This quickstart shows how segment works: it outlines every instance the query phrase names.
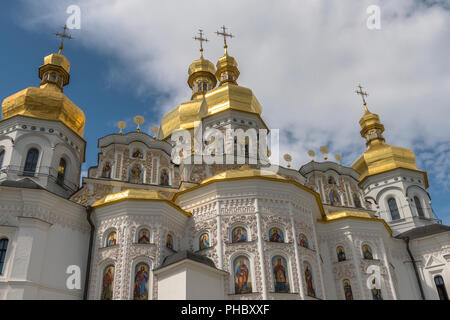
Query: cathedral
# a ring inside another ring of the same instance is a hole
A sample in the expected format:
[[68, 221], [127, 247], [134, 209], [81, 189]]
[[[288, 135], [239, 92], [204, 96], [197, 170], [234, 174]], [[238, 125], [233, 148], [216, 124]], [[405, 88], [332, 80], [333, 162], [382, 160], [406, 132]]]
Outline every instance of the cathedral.
[[[277, 170], [254, 159], [248, 137], [241, 143], [232, 140], [223, 153], [237, 161], [209, 164], [199, 161], [174, 161], [175, 136], [181, 131], [193, 133], [200, 123], [202, 130], [231, 131], [269, 130], [262, 117], [262, 107], [252, 90], [238, 84], [240, 73], [236, 59], [229, 55], [224, 28], [225, 52], [215, 65], [203, 56], [202, 37], [200, 33], [201, 55], [189, 66], [187, 83], [193, 94], [162, 117], [160, 125], [151, 135], [141, 131], [142, 117], [136, 117], [137, 130], [124, 133], [125, 123], [119, 123], [120, 132], [98, 138], [98, 161], [81, 180], [81, 167], [85, 160], [86, 141], [83, 137], [86, 119], [83, 110], [64, 95], [64, 87], [70, 83], [70, 61], [60, 51], [45, 57], [38, 71], [40, 83], [5, 98], [1, 104], [0, 139], [0, 299], [174, 300], [197, 299], [244, 300], [278, 299], [285, 300], [447, 300], [450, 287], [450, 228], [435, 218], [429, 193], [427, 173], [416, 166], [415, 154], [412, 150], [388, 144], [383, 135], [385, 129], [379, 116], [367, 105], [362, 87], [363, 112], [359, 122], [361, 138], [368, 148], [348, 167], [332, 161], [311, 161], [300, 168], [277, 166]], [[184, 160], [195, 158], [194, 151], [182, 154]]]

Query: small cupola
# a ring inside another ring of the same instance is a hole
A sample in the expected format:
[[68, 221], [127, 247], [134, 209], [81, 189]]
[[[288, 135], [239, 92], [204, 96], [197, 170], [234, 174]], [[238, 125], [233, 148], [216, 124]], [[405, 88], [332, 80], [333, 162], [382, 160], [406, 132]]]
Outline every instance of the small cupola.
[[207, 42], [209, 40], [203, 37], [203, 31], [199, 29], [199, 37], [193, 37], [200, 42], [200, 59], [196, 60], [189, 65], [188, 73], [189, 77], [188, 80], [188, 84], [192, 91], [192, 95], [191, 100], [196, 99], [205, 94], [209, 91], [215, 88], [217, 81], [215, 74], [216, 71], [213, 63], [203, 57], [203, 42]]

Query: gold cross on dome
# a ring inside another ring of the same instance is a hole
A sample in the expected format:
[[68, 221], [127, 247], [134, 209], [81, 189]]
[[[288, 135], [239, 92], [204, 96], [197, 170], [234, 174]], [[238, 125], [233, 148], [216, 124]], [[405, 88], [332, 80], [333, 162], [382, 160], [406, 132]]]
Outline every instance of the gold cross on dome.
[[64, 47], [63, 44], [65, 39], [69, 39], [70, 40], [74, 38], [69, 35], [70, 34], [66, 34], [67, 28], [66, 24], [63, 29], [64, 29], [64, 31], [61, 35], [61, 33], [57, 33], [55, 34], [56, 36], [61, 38], [61, 43], [59, 49], [59, 54], [61, 54]]
[[199, 37], [195, 37], [192, 39], [199, 41], [200, 43], [200, 52], [203, 53], [203, 42], [207, 42], [209, 41], [208, 39], [203, 37], [203, 30], [201, 29], [199, 29]]
[[365, 97], [369, 96], [368, 95], [368, 93], [363, 91], [363, 87], [360, 85], [358, 86], [359, 90], [358, 92], [358, 90], [354, 92], [362, 97], [364, 106], [366, 106], [366, 102]]
[[232, 38], [233, 38], [233, 35], [231, 33], [227, 33], [226, 30], [228, 29], [224, 26], [221, 27], [222, 31], [222, 32], [217, 31], [216, 34], [219, 36], [223, 36], [224, 40], [224, 47], [227, 48], [227, 44], [226, 39], [227, 37]]

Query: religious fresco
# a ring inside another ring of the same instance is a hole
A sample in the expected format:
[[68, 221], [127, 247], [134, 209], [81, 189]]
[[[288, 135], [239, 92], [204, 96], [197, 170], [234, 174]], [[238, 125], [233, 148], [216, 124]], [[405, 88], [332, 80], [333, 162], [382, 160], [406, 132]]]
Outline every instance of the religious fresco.
[[304, 274], [307, 292], [307, 295], [313, 297], [315, 297], [316, 296], [314, 287], [314, 283], [312, 270], [311, 265], [307, 262], [305, 260], [304, 265]]
[[113, 296], [114, 276], [115, 269], [114, 265], [110, 265], [105, 268], [103, 276], [102, 287], [101, 300], [112, 300]]
[[355, 207], [360, 208], [362, 208], [362, 206], [359, 196], [355, 193], [353, 193], [353, 200]]
[[342, 246], [338, 246], [336, 249], [336, 250], [338, 261], [339, 262], [345, 261], [346, 259], [345, 251], [343, 247]]
[[284, 235], [282, 231], [278, 228], [271, 228], [269, 231], [269, 238], [270, 242], [278, 242], [283, 243], [284, 241]]
[[141, 150], [142, 149], [137, 148], [135, 149], [134, 150], [132, 154], [132, 157], [135, 158], [139, 159], [143, 159], [143, 154]]
[[142, 182], [142, 171], [139, 165], [137, 164], [135, 164], [130, 170], [129, 181], [130, 183], [134, 183], [141, 184]]
[[239, 227], [237, 227], [233, 229], [232, 234], [232, 243], [247, 242], [248, 240], [247, 236], [247, 232], [245, 228]]
[[106, 178], [110, 178], [111, 176], [111, 167], [109, 162], [106, 162], [104, 166], [102, 172], [102, 176], [100, 177]]
[[375, 288], [376, 281], [375, 278], [372, 280], [372, 284], [373, 286], [371, 290], [373, 300], [383, 300], [382, 294], [381, 293], [381, 289], [379, 289]]
[[141, 229], [139, 232], [138, 239], [138, 243], [141, 244], [150, 244], [150, 232], [146, 229]]
[[168, 171], [166, 169], [162, 169], [160, 175], [160, 185], [167, 186], [169, 185], [169, 178]]
[[369, 260], [373, 260], [373, 256], [372, 249], [367, 245], [363, 245], [362, 247], [363, 257], [364, 259]]
[[235, 286], [235, 293], [240, 294], [251, 293], [252, 291], [250, 265], [248, 258], [244, 256], [240, 256], [235, 259], [234, 264]]
[[344, 279], [343, 284], [345, 299], [348, 300], [354, 300], [353, 297], [353, 295], [351, 285], [349, 280], [345, 280]]
[[171, 234], [167, 234], [166, 241], [166, 247], [173, 250], [173, 238]]
[[275, 292], [280, 293], [289, 293], [289, 289], [288, 272], [287, 263], [285, 258], [281, 256], [276, 256], [272, 258], [272, 265], [274, 277], [275, 287]]
[[335, 190], [331, 190], [329, 194], [329, 196], [330, 204], [334, 206], [339, 206], [341, 205], [341, 201], [339, 196], [337, 192]]
[[299, 237], [299, 242], [300, 246], [304, 247], [305, 248], [309, 248], [309, 243], [307, 238], [306, 235], [302, 234], [300, 234]]
[[117, 244], [117, 234], [114, 230], [113, 232], [111, 232], [108, 236], [106, 243], [106, 247], [108, 247], [113, 246]]
[[134, 292], [134, 300], [148, 300], [148, 294], [149, 268], [148, 264], [144, 263], [140, 263], [136, 265], [135, 269]]
[[209, 248], [210, 244], [209, 240], [209, 236], [208, 233], [204, 233], [200, 236], [199, 241], [199, 248], [200, 250], [204, 249]]

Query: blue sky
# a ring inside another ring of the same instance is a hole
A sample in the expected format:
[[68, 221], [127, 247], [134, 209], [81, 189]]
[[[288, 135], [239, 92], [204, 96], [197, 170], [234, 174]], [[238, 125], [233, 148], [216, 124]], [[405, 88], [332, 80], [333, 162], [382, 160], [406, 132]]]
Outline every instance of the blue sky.
[[[72, 64], [70, 85], [65, 88], [65, 94], [85, 112], [87, 119], [85, 134], [87, 142], [87, 155], [83, 170], [97, 163], [97, 138], [117, 131], [116, 122], [127, 120], [128, 130], [134, 128], [132, 117], [139, 114], [146, 118], [145, 130], [159, 124], [162, 114], [191, 97], [186, 83], [188, 64], [198, 57], [198, 44], [191, 39], [201, 27], [210, 41], [206, 44], [205, 56], [214, 63], [222, 54], [222, 42], [213, 33], [223, 24], [227, 24], [235, 35], [230, 44], [230, 53], [236, 57], [242, 73], [238, 83], [253, 89], [263, 108], [263, 117], [270, 128], [281, 128], [282, 151], [292, 153], [296, 168], [308, 161], [306, 150], [328, 144], [332, 153], [343, 154], [343, 164], [350, 165], [364, 149], [364, 142], [360, 136], [358, 121], [362, 113], [360, 98], [353, 93], [360, 81], [369, 92], [369, 108], [380, 116], [385, 125], [387, 142], [413, 149], [416, 153], [418, 166], [429, 173], [431, 197], [436, 215], [450, 225], [450, 205], [447, 200], [450, 190], [450, 130], [448, 125], [450, 84], [450, 19], [448, 2], [411, 0], [387, 1], [344, 0], [340, 1], [285, 1], [282, 6], [269, 1], [230, 1], [225, 4], [215, 1], [199, 1], [168, 3], [138, 0], [116, 1], [19, 0], [2, 2], [0, 13], [0, 71], [0, 100], [26, 87], [39, 85], [37, 71], [45, 55], [57, 51], [59, 43], [54, 33], [59, 32], [67, 17], [65, 10], [69, 4], [79, 4], [82, 10], [82, 29], [70, 31], [76, 39], [67, 42], [64, 52]], [[365, 27], [367, 16], [366, 9], [369, 4], [379, 4], [382, 10], [382, 29], [373, 33]]]

